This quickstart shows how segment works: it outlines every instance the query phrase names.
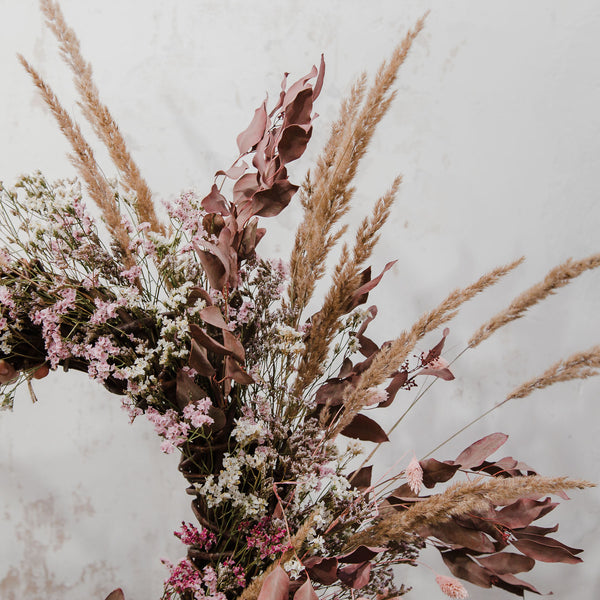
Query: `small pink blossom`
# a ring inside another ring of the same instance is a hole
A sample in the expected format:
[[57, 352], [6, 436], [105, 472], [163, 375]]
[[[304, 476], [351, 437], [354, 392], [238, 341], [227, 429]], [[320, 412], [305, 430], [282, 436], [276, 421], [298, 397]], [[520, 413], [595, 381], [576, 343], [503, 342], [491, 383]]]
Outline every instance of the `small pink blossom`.
[[367, 403], [368, 406], [373, 406], [385, 401], [388, 397], [388, 393], [384, 390], [380, 388], [373, 387], [368, 390], [369, 396]]
[[468, 598], [468, 592], [460, 582], [456, 579], [448, 576], [437, 575], [436, 580], [442, 592], [451, 598], [462, 600]]
[[141, 267], [134, 265], [130, 269], [121, 271], [121, 276], [125, 277], [129, 282], [133, 284], [136, 280], [136, 279], [140, 277], [142, 273]]
[[405, 476], [407, 481], [410, 488], [414, 493], [418, 495], [423, 483], [423, 470], [419, 462], [414, 455], [410, 462], [405, 471]]
[[187, 405], [183, 409], [183, 417], [191, 422], [192, 427], [197, 428], [214, 423], [214, 421], [208, 414], [208, 412], [212, 406], [212, 404], [209, 398], [205, 398], [201, 400]]

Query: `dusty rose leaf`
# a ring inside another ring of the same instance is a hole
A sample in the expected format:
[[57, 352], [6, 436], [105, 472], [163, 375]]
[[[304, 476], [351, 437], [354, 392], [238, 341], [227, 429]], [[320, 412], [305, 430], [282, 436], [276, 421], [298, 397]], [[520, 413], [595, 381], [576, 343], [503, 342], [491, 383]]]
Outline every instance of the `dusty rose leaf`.
[[431, 458], [420, 461], [421, 468], [423, 469], [423, 483], [427, 489], [431, 489], [438, 483], [443, 483], [449, 480], [453, 477], [460, 467], [458, 464], [448, 464], [444, 462], [437, 461], [436, 459]]
[[306, 131], [299, 125], [292, 125], [287, 127], [283, 131], [282, 136], [278, 146], [279, 150], [279, 154], [282, 164], [287, 164], [301, 157], [305, 150], [311, 138], [312, 132], [312, 128]]
[[517, 573], [530, 571], [535, 566], [535, 560], [527, 556], [510, 552], [501, 552], [487, 556], [477, 558], [478, 562], [484, 566], [492, 570], [497, 574]]
[[497, 432], [486, 436], [475, 442], [461, 452], [454, 462], [467, 469], [478, 466], [491, 454], [504, 444], [509, 437], [505, 434]]
[[212, 184], [211, 192], [201, 201], [201, 205], [208, 213], [218, 213], [222, 215], [229, 215], [230, 212], [226, 198], [220, 193], [216, 184]]
[[212, 305], [212, 300], [209, 293], [201, 287], [196, 286], [190, 289], [187, 300], [187, 306], [192, 306], [199, 300], [203, 300], [208, 306]]
[[105, 600], [124, 600], [124, 594], [121, 588], [116, 588], [118, 589], [113, 590], [106, 598]]
[[[398, 261], [391, 261], [385, 265], [381, 273], [376, 277], [367, 281], [356, 290], [352, 295], [352, 300], [351, 305], [353, 310], [357, 306], [367, 301], [368, 294], [372, 289], [376, 287], [383, 277], [383, 275]], [[363, 271], [363, 273], [370, 272], [370, 269]]]
[[238, 165], [232, 165], [229, 169], [225, 170], [220, 170], [215, 173], [215, 176], [225, 176], [231, 179], [237, 180], [243, 175], [248, 168], [248, 164], [243, 161]]
[[206, 349], [198, 344], [195, 340], [192, 340], [188, 365], [196, 371], [199, 375], [210, 378], [217, 372], [208, 359]]
[[[536, 560], [544, 562], [561, 562], [570, 564], [581, 563], [582, 559], [573, 555], [571, 552], [561, 547], [556, 547], [542, 542], [527, 539], [512, 540], [512, 544], [522, 553]], [[541, 538], [546, 540], [549, 538]]]
[[218, 307], [213, 305], [204, 308], [198, 313], [201, 318], [204, 322], [214, 326], [218, 328], [223, 329], [227, 328], [227, 324], [224, 320], [221, 312]]
[[455, 377], [449, 368], [445, 367], [441, 368], [430, 367], [426, 367], [418, 372], [417, 375], [427, 375], [434, 376], [438, 378], [446, 381], [450, 381], [455, 379]]
[[361, 564], [366, 563], [382, 552], [384, 552], [388, 549], [386, 547], [368, 546], [361, 545], [351, 552], [346, 554], [337, 556], [338, 561], [342, 563]]
[[338, 562], [336, 558], [325, 558], [313, 556], [306, 559], [303, 564], [304, 564], [311, 578], [325, 585], [331, 585], [338, 580], [337, 570], [338, 568]]
[[359, 439], [363, 441], [369, 441], [377, 443], [387, 442], [389, 440], [385, 432], [378, 423], [362, 414], [357, 414], [349, 425], [341, 431], [341, 435], [355, 439]]
[[266, 577], [259, 593], [257, 600], [288, 600], [289, 590], [289, 578], [287, 574], [281, 566], [277, 565], [273, 571]]
[[300, 587], [295, 593], [293, 597], [294, 600], [318, 600], [318, 597], [312, 586], [311, 582], [307, 579]]
[[243, 154], [251, 150], [263, 137], [267, 128], [268, 118], [266, 108], [266, 104], [267, 100], [265, 99], [261, 106], [255, 110], [255, 113], [251, 122], [247, 129], [238, 135], [236, 140], [240, 154]]
[[249, 385], [254, 382], [253, 378], [241, 367], [233, 357], [227, 356], [225, 360], [225, 377], [232, 379], [236, 382], [242, 385]]
[[283, 109], [287, 110], [288, 106], [294, 101], [297, 96], [306, 86], [308, 81], [312, 78], [318, 75], [317, 67], [313, 65], [311, 71], [305, 76], [301, 78], [292, 84], [287, 91], [284, 97], [282, 104]]
[[257, 173], [247, 173], [239, 178], [234, 185], [233, 190], [233, 196], [235, 204], [239, 204], [243, 202], [249, 201], [258, 188]]
[[322, 87], [324, 79], [325, 71], [325, 65], [324, 56], [322, 53], [321, 57], [319, 69], [316, 81], [315, 82], [313, 92], [313, 102], [317, 99], [320, 94]]
[[558, 503], [552, 503], [549, 497], [543, 501], [538, 501], [531, 499], [526, 498], [520, 499], [509, 505], [497, 511], [495, 521], [511, 529], [526, 527], [533, 521], [543, 516], [558, 506]]
[[458, 550], [450, 550], [452, 551], [441, 552], [442, 559], [450, 571], [454, 576], [472, 583], [481, 587], [488, 588], [492, 587], [492, 574], [486, 569], [475, 563], [464, 551]]

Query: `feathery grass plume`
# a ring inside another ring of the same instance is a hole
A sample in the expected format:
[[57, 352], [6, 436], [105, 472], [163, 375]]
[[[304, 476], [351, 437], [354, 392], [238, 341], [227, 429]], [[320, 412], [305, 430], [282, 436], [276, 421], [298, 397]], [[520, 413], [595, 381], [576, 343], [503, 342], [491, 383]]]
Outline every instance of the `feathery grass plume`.
[[470, 339], [468, 345], [472, 348], [477, 346], [501, 327], [523, 316], [525, 311], [555, 292], [559, 288], [566, 285], [584, 272], [600, 266], [600, 254], [595, 254], [577, 261], [570, 259], [550, 270], [545, 278], [515, 298], [507, 308], [497, 314], [481, 326]]
[[298, 369], [298, 374], [294, 387], [293, 395], [297, 397], [301, 395], [306, 386], [323, 375], [324, 367], [331, 343], [338, 329], [340, 318], [347, 313], [348, 304], [353, 294], [361, 285], [360, 274], [361, 268], [370, 257], [379, 239], [379, 232], [389, 217], [390, 211], [402, 179], [399, 175], [393, 182], [390, 188], [376, 203], [371, 215], [365, 218], [358, 228], [352, 254], [345, 243], [334, 271], [332, 284], [325, 298], [322, 308], [313, 318], [311, 325], [311, 333], [307, 341]]
[[536, 390], [545, 388], [556, 383], [576, 379], [584, 379], [593, 376], [598, 375], [600, 366], [600, 346], [594, 346], [588, 350], [571, 355], [569, 358], [559, 361], [553, 365], [541, 375], [526, 382], [519, 386], [509, 394], [504, 402], [514, 398], [524, 398]]
[[362, 374], [358, 384], [345, 401], [344, 408], [340, 418], [331, 431], [330, 437], [334, 437], [348, 425], [354, 417], [366, 404], [370, 394], [369, 389], [380, 385], [395, 371], [400, 367], [416, 344], [424, 335], [450, 320], [455, 316], [459, 307], [463, 304], [510, 272], [524, 261], [524, 256], [509, 264], [498, 267], [480, 277], [474, 284], [454, 291], [440, 304], [434, 309], [421, 316], [409, 330], [404, 332], [376, 355], [371, 364]]
[[311, 297], [317, 281], [323, 276], [325, 269], [325, 260], [330, 250], [339, 238], [339, 233], [331, 233], [333, 227], [348, 210], [353, 191], [351, 185], [359, 163], [366, 152], [377, 125], [386, 113], [395, 96], [391, 88], [396, 80], [399, 68], [406, 58], [414, 40], [424, 27], [426, 13], [406, 35], [402, 42], [397, 46], [389, 60], [383, 62], [378, 71], [374, 82], [365, 98], [365, 75], [361, 76], [352, 89], [349, 98], [343, 102], [340, 116], [332, 128], [331, 136], [317, 162], [317, 168], [312, 178], [315, 183], [305, 195], [303, 202], [305, 209], [304, 219], [297, 231], [290, 262], [291, 280], [289, 290], [289, 299], [295, 326]]
[[350, 538], [344, 551], [347, 551], [360, 545], [378, 546], [392, 540], [401, 541], [409, 539], [415, 535], [415, 530], [424, 525], [431, 526], [448, 521], [451, 517], [484, 510], [488, 508], [490, 502], [498, 506], [507, 505], [519, 499], [532, 494], [540, 495], [555, 494], [568, 489], [583, 489], [596, 486], [591, 482], [563, 477], [528, 476], [509, 478], [480, 478], [472, 482], [454, 484], [443, 492], [422, 500], [411, 505], [407, 510], [399, 512], [394, 509], [393, 513], [384, 516], [375, 524]]
[[135, 261], [129, 249], [130, 238], [121, 220], [121, 214], [117, 205], [113, 191], [103, 176], [95, 160], [92, 148], [86, 142], [80, 129], [62, 106], [52, 90], [41, 77], [37, 71], [19, 54], [18, 59], [29, 74], [55, 118], [61, 131], [71, 145], [73, 153], [68, 156], [86, 183], [91, 198], [101, 210], [109, 231], [118, 245], [123, 257], [124, 264], [128, 269], [134, 265]]
[[291, 548], [282, 554], [279, 560], [275, 561], [269, 565], [265, 571], [253, 579], [251, 583], [245, 589], [243, 593], [239, 596], [238, 600], [256, 600], [260, 592], [265, 579], [277, 566], [286, 562], [292, 558], [294, 554], [298, 552], [311, 531], [315, 522], [315, 518], [320, 513], [316, 509], [306, 520], [290, 540]]
[[125, 187], [136, 194], [137, 198], [135, 207], [140, 223], [148, 222], [152, 231], [164, 234], [164, 227], [156, 216], [149, 188], [128, 150], [124, 139], [107, 106], [101, 102], [98, 90], [93, 80], [91, 65], [85, 61], [80, 51], [80, 43], [73, 29], [67, 25], [58, 3], [51, 0], [39, 0], [48, 26], [57, 38], [62, 56], [73, 72], [75, 84], [81, 98], [80, 105], [86, 118], [92, 126], [95, 132], [108, 149], [111, 159], [122, 174]]

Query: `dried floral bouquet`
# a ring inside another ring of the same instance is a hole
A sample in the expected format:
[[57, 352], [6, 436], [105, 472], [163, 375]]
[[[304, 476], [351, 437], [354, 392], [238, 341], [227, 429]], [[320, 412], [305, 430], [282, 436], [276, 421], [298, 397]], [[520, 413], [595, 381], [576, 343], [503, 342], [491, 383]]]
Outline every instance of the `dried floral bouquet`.
[[[519, 265], [521, 259], [487, 273], [470, 286], [455, 291], [393, 340], [378, 344], [365, 334], [378, 309], [367, 305], [368, 296], [393, 263], [374, 276], [367, 265], [400, 185], [398, 177], [378, 200], [351, 242], [344, 242], [320, 311], [306, 315], [317, 282], [325, 276], [328, 254], [347, 231], [340, 221], [349, 209], [357, 167], [393, 98], [395, 77], [423, 23], [421, 19], [379, 69], [371, 86], [361, 75], [344, 102], [324, 150], [300, 187], [288, 180], [287, 165], [302, 156], [311, 137], [315, 103], [323, 84], [325, 63], [290, 85], [285, 76], [275, 106], [261, 105], [237, 140], [239, 155], [230, 167], [217, 172], [211, 190], [184, 193], [166, 206], [167, 220], [158, 216], [150, 193], [107, 107], [103, 105], [74, 32], [66, 25], [57, 2], [41, 0], [41, 7], [73, 74], [83, 114], [107, 148], [120, 176], [115, 182], [106, 180], [79, 128], [45, 81], [23, 57], [19, 57], [72, 147], [71, 158], [82, 180], [49, 182], [39, 173], [22, 177], [12, 189], [1, 186], [0, 315], [0, 371], [4, 407], [11, 407], [16, 387], [37, 379], [58, 368], [81, 370], [120, 397], [132, 420], [144, 416], [153, 423], [165, 453], [180, 452], [179, 469], [188, 482], [195, 523], [184, 523], [175, 534], [187, 547], [187, 557], [168, 569], [163, 599], [250, 600], [396, 598], [408, 590], [394, 579], [394, 565], [415, 565], [425, 545], [437, 548], [452, 575], [436, 575], [441, 591], [454, 598], [468, 597], [460, 578], [483, 588], [497, 587], [520, 596], [538, 590], [515, 575], [532, 569], [536, 561], [578, 563], [580, 551], [549, 536], [557, 529], [533, 524], [558, 505], [549, 495], [566, 498], [566, 490], [592, 485], [584, 481], [539, 476], [532, 468], [511, 457], [491, 458], [508, 437], [498, 432], [479, 439], [452, 460], [407, 458], [394, 473], [372, 473], [372, 455], [390, 435], [366, 411], [386, 408], [407, 392], [417, 393], [404, 415], [426, 391], [414, 392], [426, 376], [449, 381], [455, 378], [442, 355], [448, 328], [430, 352], [413, 355], [416, 344], [427, 333], [442, 328], [464, 303]], [[481, 327], [467, 344], [470, 349], [580, 274], [600, 265], [600, 254], [560, 265]], [[305, 209], [289, 262], [260, 259], [254, 250], [265, 233], [258, 219], [278, 215], [293, 199]], [[600, 364], [600, 346], [570, 357], [515, 390], [500, 404], [558, 382], [595, 375]], [[87, 211], [84, 196], [95, 203], [103, 215], [100, 223]], [[361, 441], [375, 446], [363, 459]], [[123, 598], [118, 588], [108, 598]]]

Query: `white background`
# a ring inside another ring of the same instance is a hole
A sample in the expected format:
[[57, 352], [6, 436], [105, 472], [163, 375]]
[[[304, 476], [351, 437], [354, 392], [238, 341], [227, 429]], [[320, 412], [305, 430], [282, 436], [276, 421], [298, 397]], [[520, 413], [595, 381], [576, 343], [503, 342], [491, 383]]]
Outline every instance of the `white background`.
[[[327, 72], [312, 147], [291, 177], [299, 182], [322, 144], [341, 99], [360, 70], [372, 72], [419, 16], [431, 8], [426, 29], [416, 42], [398, 83], [398, 97], [362, 166], [351, 223], [356, 224], [397, 173], [405, 175], [401, 193], [373, 263], [375, 271], [392, 258], [399, 260], [370, 298], [381, 311], [369, 331], [380, 342], [395, 335], [456, 287], [472, 282], [485, 271], [525, 254], [528, 262], [498, 286], [464, 308], [451, 327], [446, 356], [457, 355], [478, 325], [562, 260], [599, 252], [600, 75], [599, 68], [600, 5], [593, 0], [476, 1], [346, 0], [292, 2], [192, 0], [62, 0], [64, 14], [77, 31], [105, 102], [109, 105], [157, 199], [167, 198], [192, 185], [208, 192], [215, 170], [228, 166], [236, 155], [235, 137], [247, 124], [267, 91], [274, 99], [284, 70], [299, 78], [325, 53]], [[130, 600], [159, 598], [164, 571], [159, 557], [179, 558], [183, 548], [170, 532], [191, 515], [175, 456], [162, 455], [150, 426], [141, 420], [130, 426], [116, 399], [77, 374], [54, 374], [36, 385], [40, 402], [34, 407], [23, 392], [13, 412], [0, 414], [0, 598], [14, 600], [102, 598], [119, 585]], [[599, 343], [600, 273], [589, 273], [456, 362], [454, 383], [438, 382], [393, 436], [393, 449], [385, 449], [377, 464], [384, 470], [405, 452], [423, 455], [458, 428], [556, 360]], [[44, 27], [35, 0], [0, 0], [0, 177], [9, 185], [21, 173], [41, 168], [49, 177], [72, 176], [65, 142], [14, 56], [21, 51], [54, 87], [68, 110], [76, 114], [76, 99], [67, 69], [59, 60], [54, 39]], [[600, 480], [598, 381], [564, 384], [503, 407], [436, 454], [439, 459], [453, 458], [471, 442], [494, 430], [511, 434], [504, 451], [536, 467], [540, 473]], [[557, 598], [598, 598], [600, 492], [577, 492], [544, 520], [546, 524], [562, 523], [557, 538], [585, 550], [583, 565], [538, 565], [523, 577]], [[263, 255], [287, 257], [300, 211], [295, 205], [268, 223], [269, 233], [259, 248]], [[405, 581], [416, 588], [407, 598], [442, 598], [429, 569], [406, 569]], [[467, 585], [473, 598], [503, 598], [509, 595]], [[400, 394], [384, 420], [390, 424], [410, 398]], [[446, 573], [435, 551], [423, 558], [435, 571]], [[426, 349], [439, 338], [436, 333], [419, 349]], [[99, 150], [106, 173], [115, 173]]]

